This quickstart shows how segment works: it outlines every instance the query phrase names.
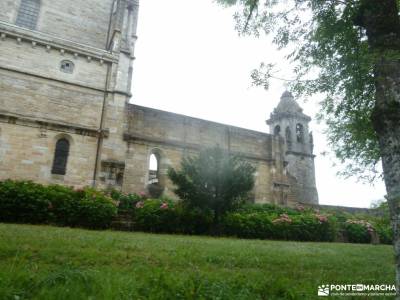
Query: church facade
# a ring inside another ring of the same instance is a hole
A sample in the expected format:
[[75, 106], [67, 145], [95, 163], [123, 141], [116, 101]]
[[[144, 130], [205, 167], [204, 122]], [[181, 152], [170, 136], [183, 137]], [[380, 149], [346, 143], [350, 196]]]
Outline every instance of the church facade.
[[[131, 104], [131, 87], [139, 5], [137, 0], [69, 0], [18, 0], [14, 1], [0, 1], [0, 180], [11, 179], [25, 179], [47, 184], [62, 184], [75, 187], [90, 186], [118, 189], [126, 193], [145, 192], [151, 183], [157, 182], [168, 196], [173, 196], [173, 187], [167, 176], [168, 167], [178, 168], [183, 157], [195, 155], [203, 148], [218, 146], [249, 161], [257, 168], [253, 196], [255, 202], [291, 205], [298, 203], [318, 204], [318, 195], [315, 182], [313, 143], [308, 126], [311, 119], [305, 115], [290, 93], [284, 93], [279, 104], [268, 120], [270, 134], [249, 130]], [[149, 167], [152, 156], [157, 161], [155, 170]]]

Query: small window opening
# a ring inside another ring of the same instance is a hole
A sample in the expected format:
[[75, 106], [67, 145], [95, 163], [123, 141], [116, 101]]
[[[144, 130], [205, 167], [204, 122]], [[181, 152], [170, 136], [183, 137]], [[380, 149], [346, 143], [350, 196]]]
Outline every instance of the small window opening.
[[280, 131], [281, 129], [279, 125], [275, 126], [274, 130], [274, 134], [275, 136], [279, 136], [280, 135]]
[[304, 143], [304, 128], [302, 124], [297, 124], [296, 126], [296, 130], [297, 142], [302, 143]]
[[291, 150], [292, 146], [292, 136], [291, 131], [289, 127], [287, 127], [285, 131], [285, 136], [288, 150]]
[[65, 60], [61, 62], [60, 70], [63, 72], [68, 73], [73, 73], [74, 69], [74, 63], [70, 61], [66, 60]]
[[123, 172], [119, 172], [118, 174], [117, 172], [116, 179], [116, 184], [120, 186], [124, 185], [123, 184], [123, 179], [124, 175]]

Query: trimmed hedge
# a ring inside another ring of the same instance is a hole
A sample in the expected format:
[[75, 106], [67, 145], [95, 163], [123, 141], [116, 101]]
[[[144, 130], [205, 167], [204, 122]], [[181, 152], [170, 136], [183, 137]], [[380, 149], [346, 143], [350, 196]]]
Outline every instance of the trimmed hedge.
[[367, 229], [367, 228], [360, 224], [352, 223], [347, 223], [344, 225], [345, 229], [346, 236], [349, 242], [354, 243], [370, 243], [371, 241], [371, 237]]
[[54, 224], [63, 226], [82, 227], [96, 229], [100, 229], [109, 228], [112, 221], [117, 214], [117, 208], [113, 200], [102, 193], [92, 189], [88, 188], [76, 191], [71, 188], [58, 185], [45, 186], [28, 181], [15, 181], [7, 180], [0, 183], [0, 222], [28, 223], [33, 224]]
[[309, 213], [293, 215], [283, 214], [279, 215], [261, 211], [254, 213], [235, 212], [227, 215], [224, 219], [223, 224], [224, 232], [229, 235], [233, 235], [242, 238], [271, 239], [306, 241], [334, 241], [336, 236], [337, 226], [335, 219]]
[[388, 216], [354, 215], [337, 211], [328, 211], [324, 213], [311, 209], [306, 209], [300, 206], [295, 209], [268, 204], [247, 204], [236, 210], [225, 215], [217, 225], [213, 223], [214, 217], [211, 210], [189, 209], [181, 202], [176, 202], [168, 198], [156, 199], [146, 199], [146, 195], [126, 194], [113, 190], [102, 192], [89, 188], [78, 190], [58, 185], [46, 186], [28, 181], [17, 181], [7, 180], [0, 183], [0, 222], [43, 224], [100, 229], [110, 228], [113, 221], [118, 213], [122, 215], [131, 215], [135, 230], [158, 233], [215, 234], [246, 238], [309, 241], [334, 241], [338, 239], [340, 232], [343, 236], [343, 240], [355, 243], [370, 243], [373, 237], [379, 236], [380, 243], [391, 244], [393, 235]]
[[0, 222], [12, 222], [37, 224], [47, 222], [52, 218], [50, 210], [51, 206], [51, 203], [48, 196], [47, 189], [43, 186], [32, 182], [14, 181], [8, 180], [0, 183], [0, 206], [1, 210], [0, 217]]
[[194, 209], [190, 210], [183, 206], [182, 202], [175, 202], [170, 199], [165, 198], [161, 199], [149, 199], [140, 201], [136, 203], [135, 210], [132, 216], [135, 224], [135, 229], [148, 232], [167, 233], [201, 234], [207, 234], [211, 232], [212, 228], [213, 216], [211, 212], [204, 213], [203, 211]]
[[179, 217], [175, 209], [174, 204], [171, 200], [149, 199], [145, 201], [141, 201], [137, 202], [135, 211], [133, 215], [135, 227], [135, 229], [143, 231], [162, 233], [173, 233], [178, 232], [179, 222]]
[[124, 212], [133, 213], [134, 210], [137, 203], [138, 202], [146, 199], [146, 195], [131, 194], [127, 194], [121, 193], [121, 192], [114, 189], [106, 191], [107, 196], [108, 195], [117, 203], [119, 212]]

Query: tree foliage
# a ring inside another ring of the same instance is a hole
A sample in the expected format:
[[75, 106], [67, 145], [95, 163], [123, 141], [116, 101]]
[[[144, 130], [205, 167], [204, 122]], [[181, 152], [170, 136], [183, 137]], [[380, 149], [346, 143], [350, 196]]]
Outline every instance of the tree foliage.
[[[369, 48], [366, 32], [360, 24], [359, 20], [364, 1], [359, 0], [230, 0], [216, 0], [220, 3], [227, 5], [237, 5], [239, 10], [235, 15], [239, 32], [243, 34], [267, 34], [273, 36], [273, 41], [279, 49], [288, 48], [288, 53], [286, 57], [292, 65], [293, 78], [287, 79], [289, 86], [297, 96], [308, 96], [321, 92], [324, 98], [321, 103], [319, 118], [324, 120], [328, 126], [327, 134], [329, 142], [336, 155], [346, 167], [343, 174], [348, 175], [356, 174], [365, 179], [373, 179], [379, 174], [376, 167], [380, 159], [379, 143], [371, 121], [374, 105], [375, 88], [374, 83], [374, 64], [381, 53], [376, 53]], [[268, 88], [270, 79], [279, 77], [273, 62], [261, 64], [259, 68], [252, 72], [253, 83]], [[399, 55], [397, 51], [385, 55]]]
[[175, 192], [189, 208], [195, 208], [205, 210], [213, 210], [216, 223], [225, 212], [233, 210], [241, 201], [245, 199], [254, 186], [254, 176], [255, 168], [249, 163], [237, 156], [233, 156], [220, 148], [217, 147], [201, 151], [198, 156], [184, 158], [181, 163], [181, 170], [176, 170], [171, 168], [168, 173], [169, 177], [176, 186]]

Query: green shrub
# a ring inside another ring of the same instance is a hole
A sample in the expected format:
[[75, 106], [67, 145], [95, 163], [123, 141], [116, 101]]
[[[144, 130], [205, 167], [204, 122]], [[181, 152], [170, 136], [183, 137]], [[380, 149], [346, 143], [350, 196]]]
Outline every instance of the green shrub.
[[234, 212], [226, 215], [223, 221], [222, 227], [225, 234], [230, 235], [236, 236], [242, 238], [255, 238], [264, 239], [271, 238], [273, 234], [273, 229], [272, 218], [267, 214], [262, 212], [256, 213], [252, 213]]
[[59, 185], [51, 185], [47, 187], [44, 187], [46, 190], [49, 202], [51, 203], [50, 210], [52, 214], [51, 219], [49, 219], [50, 222], [61, 226], [78, 226], [80, 219], [79, 213], [78, 213], [80, 205], [79, 205], [81, 196], [75, 191], [72, 188]]
[[135, 230], [148, 231], [146, 232], [169, 233], [173, 233], [178, 231], [179, 225], [179, 216], [176, 209], [173, 201], [166, 199], [149, 199], [137, 202], [135, 211], [133, 215], [134, 221]]
[[50, 213], [51, 204], [47, 190], [44, 186], [28, 181], [15, 181], [7, 180], [0, 183], [0, 221], [3, 222], [29, 223], [34, 224], [47, 223], [51, 218], [51, 211]]
[[385, 244], [389, 244], [389, 245], [393, 243], [393, 231], [390, 225], [380, 224], [375, 226], [375, 229], [379, 237], [380, 241], [380, 243]]
[[118, 204], [118, 212], [122, 212], [126, 211], [132, 213], [134, 210], [137, 202], [144, 200], [144, 196], [139, 195], [134, 193], [132, 194], [125, 194], [121, 192], [114, 189], [106, 192], [113, 200], [115, 200]]
[[[291, 216], [292, 222], [286, 227], [287, 233], [279, 238], [291, 240], [306, 241], [332, 241], [335, 239], [337, 231], [336, 225], [336, 221], [334, 218], [323, 215], [311, 213], [306, 213], [302, 214], [296, 215]], [[279, 225], [275, 223], [275, 233], [285, 233], [285, 230], [280, 230]]]
[[117, 213], [117, 209], [111, 198], [107, 197], [102, 193], [89, 188], [77, 191], [75, 191], [71, 188], [58, 185], [45, 186], [28, 181], [17, 181], [7, 180], [0, 183], [0, 208], [1, 212], [0, 217], [0, 222], [9, 222], [39, 224], [55, 224], [65, 226], [77, 226], [89, 228], [107, 228]]
[[190, 209], [184, 206], [182, 202], [178, 202], [175, 206], [176, 207], [176, 211], [178, 215], [179, 225], [179, 232], [187, 234], [197, 234], [199, 235], [212, 233], [213, 229], [213, 222], [214, 218], [212, 210], [203, 210], [196, 208]]
[[78, 192], [80, 194], [77, 213], [78, 221], [77, 226], [94, 229], [104, 229], [109, 227], [112, 221], [117, 215], [117, 206], [112, 199], [103, 194], [103, 193], [90, 188], [87, 188]]
[[213, 212], [214, 220], [214, 228], [217, 229], [221, 219], [226, 213], [235, 209], [247, 199], [254, 186], [254, 174], [256, 169], [249, 162], [238, 156], [232, 156], [229, 152], [218, 147], [208, 149], [204, 149], [195, 157], [184, 157], [179, 170], [170, 168], [168, 172], [169, 178], [177, 188], [173, 191], [184, 202], [186, 206], [191, 208], [200, 209], [206, 212], [210, 210]]
[[334, 219], [325, 216], [307, 213], [308, 214], [297, 214], [290, 216], [287, 214], [278, 215], [274, 213], [269, 213], [265, 211], [249, 213], [241, 211], [227, 214], [224, 219], [223, 226], [225, 234], [245, 238], [274, 239], [294, 240], [303, 241], [333, 241], [336, 235], [336, 223]]
[[347, 238], [349, 242], [356, 243], [370, 243], [371, 241], [371, 236], [368, 229], [370, 227], [367, 222], [360, 220], [347, 220], [344, 224], [345, 233]]
[[284, 208], [274, 204], [265, 203], [267, 204], [260, 204], [246, 203], [242, 205], [235, 211], [245, 213], [262, 213], [275, 214], [279, 214], [286, 213], [286, 211]]

